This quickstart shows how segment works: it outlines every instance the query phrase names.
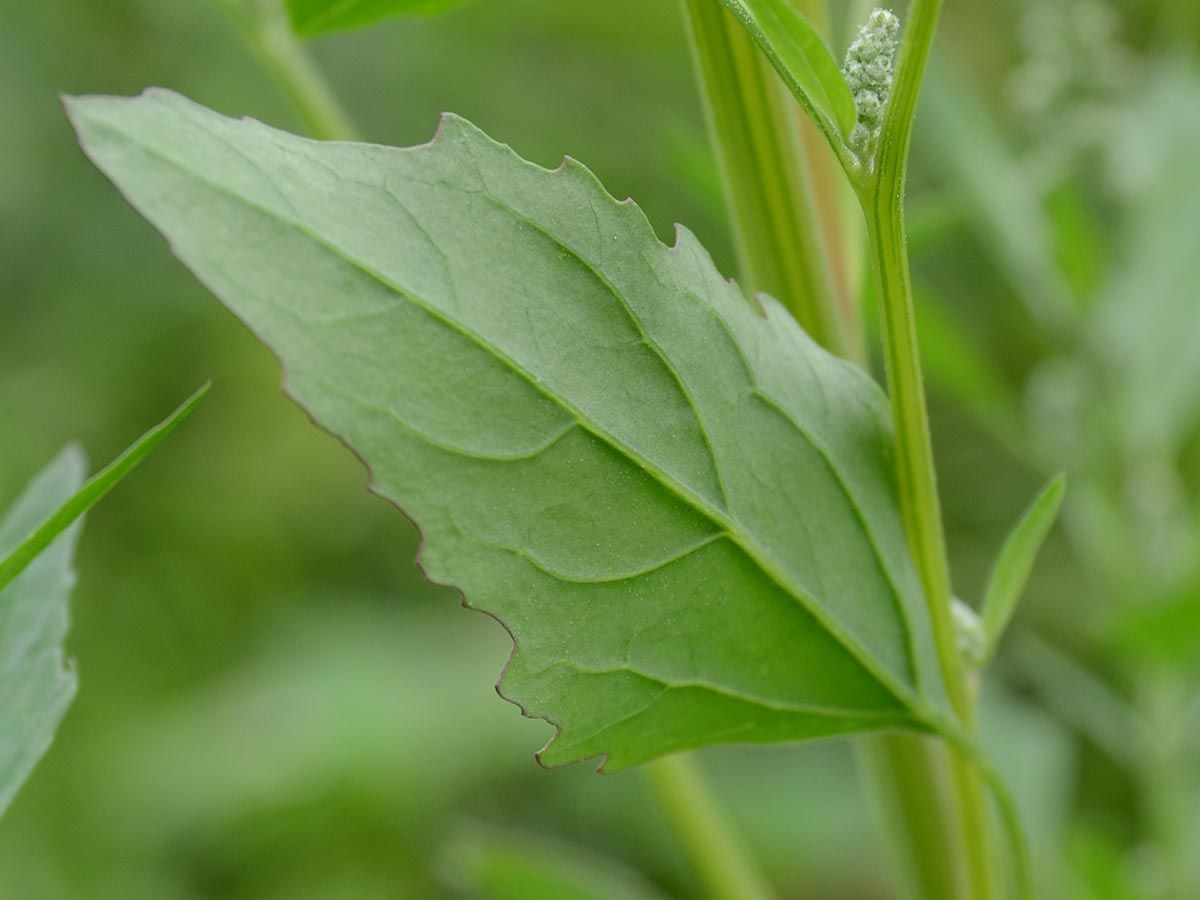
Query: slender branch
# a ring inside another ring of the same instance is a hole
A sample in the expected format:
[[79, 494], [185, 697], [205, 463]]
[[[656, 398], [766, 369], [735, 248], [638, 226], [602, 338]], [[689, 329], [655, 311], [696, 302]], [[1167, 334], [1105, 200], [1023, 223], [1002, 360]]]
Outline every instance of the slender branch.
[[[968, 734], [974, 733], [974, 709], [956, 644], [951, 612], [952, 592], [916, 331], [903, 212], [903, 198], [915, 110], [941, 7], [941, 0], [911, 0], [891, 95], [874, 161], [859, 188], [873, 258], [891, 403], [896, 432], [898, 493], [907, 536], [924, 587], [941, 673], [953, 711]], [[961, 823], [970, 896], [974, 900], [992, 900], [999, 894], [990, 839], [985, 790], [977, 763], [959, 748], [950, 753], [950, 777]]]
[[770, 900], [772, 892], [726, 822], [692, 756], [676, 755], [654, 761], [644, 768], [652, 789], [673, 831], [684, 847], [713, 900]]
[[228, 14], [255, 53], [295, 106], [312, 136], [324, 140], [356, 140], [359, 136], [351, 118], [320, 70], [292, 30], [280, 0], [217, 0], [217, 4]]

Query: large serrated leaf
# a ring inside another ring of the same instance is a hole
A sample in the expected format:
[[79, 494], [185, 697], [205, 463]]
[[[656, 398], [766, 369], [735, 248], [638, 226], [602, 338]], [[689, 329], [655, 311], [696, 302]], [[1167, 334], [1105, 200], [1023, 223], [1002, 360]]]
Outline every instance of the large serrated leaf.
[[[77, 682], [74, 672], [66, 667], [62, 645], [68, 628], [67, 602], [74, 579], [71, 564], [79, 523], [59, 534], [0, 594], [0, 814], [6, 810], [16, 792], [46, 750], [75, 693]], [[85, 465], [82, 452], [70, 447], [33, 480], [0, 525], [0, 559], [13, 550], [30, 531], [71, 497], [83, 481]]]
[[778, 305], [768, 300], [766, 317], [747, 304], [685, 229], [672, 249], [660, 243], [635, 204], [613, 202], [587, 170], [571, 161], [554, 173], [525, 162], [460, 119], [448, 115], [434, 143], [409, 150], [307, 141], [253, 122], [229, 120], [168, 92], [152, 91], [139, 99], [87, 98], [67, 102], [87, 154], [170, 240], [177, 255], [282, 358], [289, 393], [369, 464], [374, 491], [406, 509], [425, 533], [424, 570], [507, 624], [516, 646], [502, 683], [504, 694], [560, 730], [540, 758], [551, 765], [605, 754], [610, 771], [679, 749], [726, 741], [779, 741], [887, 727], [930, 729], [943, 719], [945, 704], [918, 582], [908, 556], [891, 480], [888, 404], [869, 376], [819, 349]]
[[465, 0], [286, 0], [289, 14], [294, 28], [299, 34], [309, 36], [337, 30], [360, 27], [395, 16], [432, 16], [461, 4]]

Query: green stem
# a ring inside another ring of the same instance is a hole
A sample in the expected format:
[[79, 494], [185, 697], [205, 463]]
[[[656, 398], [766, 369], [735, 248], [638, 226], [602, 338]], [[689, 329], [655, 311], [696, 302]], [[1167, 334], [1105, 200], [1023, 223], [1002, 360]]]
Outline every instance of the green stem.
[[713, 900], [770, 900], [772, 892], [728, 825], [693, 758], [685, 755], [676, 755], [654, 761], [644, 768], [659, 805]]
[[[896, 431], [898, 495], [906, 532], [925, 592], [940, 669], [953, 710], [967, 734], [974, 734], [974, 709], [957, 649], [951, 613], [952, 592], [916, 331], [903, 213], [903, 197], [915, 110], [940, 11], [942, 0], [911, 0], [892, 91], [873, 168], [858, 187], [867, 223], [881, 320], [890, 398]], [[962, 831], [967, 879], [971, 900], [993, 900], [999, 895], [989, 832], [985, 791], [978, 766], [958, 748], [949, 753], [949, 774]]]
[[908, 900], [959, 900], [966, 897], [966, 874], [963, 866], [962, 829], [947, 777], [950, 750], [934, 738], [898, 734], [867, 736], [856, 741], [861, 766], [868, 778], [882, 828], [888, 840], [895, 868], [900, 872]]
[[280, 0], [218, 0], [218, 4], [229, 14], [257, 55], [295, 106], [312, 136], [324, 140], [355, 140], [359, 137], [350, 117], [326, 79], [293, 32]]
[[794, 101], [744, 29], [717, 0], [682, 0], [712, 141], [718, 155], [742, 281], [749, 292], [766, 292], [782, 302], [816, 341], [844, 356], [850, 348], [847, 336], [853, 333], [839, 308], [828, 255], [815, 203]]

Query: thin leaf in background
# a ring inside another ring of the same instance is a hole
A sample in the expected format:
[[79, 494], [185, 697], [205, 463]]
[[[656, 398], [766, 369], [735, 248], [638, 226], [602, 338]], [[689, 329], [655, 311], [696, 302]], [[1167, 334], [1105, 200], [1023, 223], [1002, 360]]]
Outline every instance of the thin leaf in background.
[[1195, 150], [1200, 138], [1200, 73], [1193, 68], [1172, 66], [1148, 73], [1126, 127], [1128, 132], [1115, 149], [1129, 171], [1140, 173], [1123, 240], [1119, 245], [1112, 277], [1098, 298], [1093, 333], [1096, 355], [1113, 375], [1118, 415], [1128, 447], [1142, 453], [1170, 455], [1198, 429], [1200, 411], [1200, 303], [1196, 303], [1196, 286], [1200, 281], [1200, 255], [1196, 251], [1195, 236], [1200, 229], [1200, 167]]
[[293, 26], [299, 35], [310, 36], [332, 31], [361, 27], [393, 16], [433, 16], [461, 4], [465, 0], [286, 0], [287, 6]]
[[981, 247], [994, 258], [999, 271], [1010, 277], [1033, 318], [1048, 327], [1058, 327], [1069, 318], [1073, 302], [1068, 285], [1055, 264], [1050, 222], [1033, 185], [987, 113], [987, 103], [976, 95], [963, 74], [935, 64], [923, 94], [920, 131], [931, 155], [938, 161], [937, 174], [958, 199], [964, 211], [964, 222], [977, 233]]
[[512, 835], [492, 834], [477, 829], [459, 834], [443, 851], [441, 867], [448, 883], [460, 890], [464, 896], [486, 898], [490, 900], [666, 900], [665, 896], [633, 873], [593, 853], [540, 839], [524, 839]]
[[1025, 511], [1006, 539], [998, 556], [986, 588], [982, 608], [982, 621], [987, 640], [986, 656], [990, 656], [995, 650], [1014, 612], [1031, 573], [1038, 553], [1057, 517], [1066, 488], [1066, 479], [1061, 474], [1051, 481]]
[[168, 436], [193, 413], [207, 394], [208, 385], [200, 389], [164, 421], [150, 430], [108, 466], [88, 480], [73, 497], [51, 513], [0, 559], [0, 590], [8, 585], [73, 522], [98, 502], [135, 468]]
[[1116, 652], [1141, 664], [1178, 670], [1187, 675], [1200, 669], [1200, 583], [1193, 583], [1159, 601], [1150, 601], [1123, 609], [1105, 627], [1106, 645]]
[[226, 119], [169, 92], [153, 91], [139, 99], [95, 98], [69, 100], [69, 111], [90, 156], [171, 240], [176, 253], [285, 361], [288, 390], [322, 425], [348, 442], [372, 467], [374, 491], [408, 509], [425, 533], [424, 569], [506, 623], [518, 646], [501, 685], [507, 695], [561, 730], [540, 757], [550, 765], [604, 755], [612, 771], [670, 752], [722, 741], [766, 742], [889, 727], [942, 728], [946, 703], [923, 601], [895, 506], [886, 400], [868, 375], [818, 349], [776, 303], [762, 316], [724, 279], [686, 229], [672, 249], [659, 242], [638, 207], [614, 202], [576, 162], [554, 173], [528, 164], [460, 119], [447, 116], [435, 143], [411, 150], [307, 141], [255, 123]]
[[46, 749], [76, 690], [75, 672], [65, 667], [62, 645], [68, 625], [67, 600], [74, 577], [70, 567], [80, 517], [128, 474], [197, 408], [208, 390], [205, 385], [166, 420], [148, 432], [106, 468], [83, 484], [85, 461], [82, 452], [72, 446], [35, 479], [0, 527], [0, 699], [0, 814], [7, 807], [14, 794]]

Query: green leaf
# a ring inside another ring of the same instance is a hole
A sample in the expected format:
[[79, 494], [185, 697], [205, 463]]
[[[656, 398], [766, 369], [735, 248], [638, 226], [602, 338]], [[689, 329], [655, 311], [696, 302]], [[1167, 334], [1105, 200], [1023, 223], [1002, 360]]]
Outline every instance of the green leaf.
[[1196, 286], [1200, 281], [1200, 261], [1194, 238], [1200, 227], [1200, 164], [1195, 149], [1200, 141], [1200, 79], [1189, 67], [1168, 66], [1152, 71], [1131, 90], [1137, 106], [1113, 137], [1120, 160], [1142, 160], [1140, 166], [1124, 165], [1125, 175], [1133, 184], [1145, 179], [1121, 214], [1120, 238], [1115, 242], [1113, 276], [1097, 298], [1092, 340], [1094, 357], [1106, 370], [1115, 373], [1107, 409], [1122, 431], [1128, 454], [1148, 458], [1172, 459], [1200, 427], [1200, 303], [1196, 303]]
[[1054, 260], [1052, 226], [1034, 185], [1035, 181], [1006, 142], [995, 119], [990, 115], [987, 101], [974, 87], [968, 74], [939, 64], [935, 58], [922, 93], [919, 138], [924, 138], [929, 155], [938, 162], [934, 170], [964, 210], [964, 223], [976, 233], [981, 249], [994, 260], [998, 272], [1010, 279], [1031, 315], [1046, 328], [1058, 327], [1070, 321], [1072, 301], [1070, 289]]
[[300, 35], [310, 36], [332, 31], [361, 27], [393, 16], [433, 16], [461, 4], [464, 0], [285, 0], [294, 30]]
[[990, 576], [983, 603], [982, 618], [987, 641], [986, 659], [994, 653], [1000, 639], [1011, 618], [1031, 573], [1036, 557], [1058, 514], [1066, 487], [1065, 475], [1053, 478], [1026, 510], [1007, 537]]
[[194, 411], [207, 393], [206, 384], [165, 420], [150, 430], [108, 466], [88, 480], [79, 491], [60, 507], [52, 512], [5, 555], [0, 558], [0, 590], [8, 585], [73, 522], [93, 506], [127, 475]]
[[843, 146], [858, 119], [853, 96], [834, 57], [815, 26], [786, 0], [721, 0], [752, 37], [799, 101], [813, 118], [835, 148]]
[[614, 202], [585, 168], [570, 160], [554, 173], [528, 163], [457, 117], [447, 116], [433, 143], [409, 150], [299, 139], [251, 121], [229, 120], [169, 92], [153, 91], [138, 99], [69, 99], [68, 111], [89, 155], [169, 239], [177, 255], [283, 360], [288, 391], [320, 425], [342, 438], [371, 467], [373, 491], [406, 509], [424, 532], [423, 569], [505, 623], [517, 646], [501, 683], [504, 694], [559, 730], [540, 758], [552, 765], [606, 754], [611, 771], [677, 750], [725, 741], [767, 742], [890, 727], [929, 730], [948, 719], [923, 600], [906, 545], [894, 491], [887, 401], [869, 376], [819, 349], [776, 302], [764, 300], [766, 315], [747, 304], [685, 228], [672, 249], [660, 243], [637, 205]]
[[[6, 810], [16, 792], [50, 744], [55, 731], [75, 693], [77, 681], [74, 671], [65, 665], [62, 646], [68, 627], [68, 598], [74, 578], [71, 563], [79, 525], [62, 532], [23, 572], [0, 592], [0, 728], [0, 815]], [[82, 451], [71, 446], [34, 479], [0, 525], [0, 553], [10, 552], [32, 528], [67, 500], [83, 481], [85, 463]]]
[[1137, 604], [1118, 612], [1103, 630], [1106, 646], [1109, 650], [1143, 666], [1152, 666], [1188, 673], [1200, 669], [1200, 583], [1191, 583], [1160, 598]]

